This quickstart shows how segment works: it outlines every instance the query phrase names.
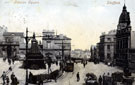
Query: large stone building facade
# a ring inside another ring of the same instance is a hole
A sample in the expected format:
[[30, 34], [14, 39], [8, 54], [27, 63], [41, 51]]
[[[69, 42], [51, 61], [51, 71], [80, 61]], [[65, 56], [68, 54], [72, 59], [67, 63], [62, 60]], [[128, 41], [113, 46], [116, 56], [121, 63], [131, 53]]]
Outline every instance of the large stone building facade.
[[2, 50], [2, 55], [0, 56], [7, 57], [12, 57], [17, 55], [15, 54], [19, 54], [20, 48], [20, 44], [24, 43], [24, 33], [22, 32], [4, 32], [3, 35], [3, 40], [1, 44], [0, 43], [0, 47]]
[[119, 18], [119, 22], [117, 27], [116, 40], [116, 56], [115, 54], [116, 61], [116, 65], [120, 66], [124, 68], [130, 68], [131, 70], [135, 69], [135, 60], [134, 56], [135, 52], [135, 38], [134, 40], [135, 36], [135, 32], [131, 31], [131, 24], [129, 12], [127, 10], [125, 5], [124, 4], [122, 12]]
[[108, 63], [109, 61], [109, 63], [113, 63], [114, 61], [114, 57], [115, 47], [116, 39], [115, 41], [116, 37], [115, 34], [116, 36], [116, 30], [112, 30], [107, 33], [109, 34], [102, 33], [102, 35], [100, 37], [100, 42], [98, 44], [98, 55], [100, 59], [100, 61]]
[[56, 33], [56, 36], [54, 31], [43, 30], [43, 36], [45, 37], [42, 38], [43, 50], [44, 54], [49, 53], [53, 54], [51, 55], [53, 58], [60, 59], [63, 57], [66, 58], [70, 58], [71, 54], [71, 38], [69, 38], [61, 34], [57, 35]]

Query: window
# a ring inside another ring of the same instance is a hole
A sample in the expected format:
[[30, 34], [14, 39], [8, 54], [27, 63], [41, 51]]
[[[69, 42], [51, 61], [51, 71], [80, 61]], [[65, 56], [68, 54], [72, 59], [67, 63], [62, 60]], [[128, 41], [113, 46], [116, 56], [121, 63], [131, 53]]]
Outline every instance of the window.
[[108, 41], [111, 41], [111, 38], [107, 38]]
[[116, 41], [116, 38], [114, 38], [114, 41]]
[[110, 50], [110, 45], [107, 45], [107, 49]]
[[111, 59], [110, 53], [107, 53], [107, 59], [111, 60], [109, 59]]

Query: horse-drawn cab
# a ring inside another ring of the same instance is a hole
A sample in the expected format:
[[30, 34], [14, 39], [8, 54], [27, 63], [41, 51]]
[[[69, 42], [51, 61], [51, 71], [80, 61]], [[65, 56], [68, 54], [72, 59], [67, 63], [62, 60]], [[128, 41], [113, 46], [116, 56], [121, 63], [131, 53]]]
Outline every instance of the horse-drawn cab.
[[95, 74], [91, 73], [87, 73], [86, 75], [85, 82], [86, 85], [97, 85], [97, 78]]

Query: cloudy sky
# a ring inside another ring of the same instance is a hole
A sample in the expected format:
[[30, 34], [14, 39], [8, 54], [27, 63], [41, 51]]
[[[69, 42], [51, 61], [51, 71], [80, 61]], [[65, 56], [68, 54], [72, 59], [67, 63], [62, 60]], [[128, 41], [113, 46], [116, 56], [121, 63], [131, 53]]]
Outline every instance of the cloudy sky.
[[[107, 32], [110, 30], [116, 29], [118, 22], [119, 17], [121, 12], [122, 12], [122, 8], [124, 4], [124, 0], [0, 0], [0, 26], [4, 25], [7, 26], [9, 31], [17, 31], [17, 32], [21, 31], [25, 32], [26, 27], [28, 27], [31, 32], [36, 32], [36, 34], [41, 35], [43, 30], [44, 29], [57, 31], [57, 34], [63, 34], [71, 38], [72, 38], [72, 47], [73, 49], [77, 48], [84, 49], [89, 49], [91, 45], [95, 44], [100, 41], [99, 40], [99, 36], [100, 36], [102, 32]], [[135, 30], [135, 8], [134, 3], [135, 5], [135, 0], [126, 0], [126, 3], [127, 9], [130, 13], [132, 30]]]

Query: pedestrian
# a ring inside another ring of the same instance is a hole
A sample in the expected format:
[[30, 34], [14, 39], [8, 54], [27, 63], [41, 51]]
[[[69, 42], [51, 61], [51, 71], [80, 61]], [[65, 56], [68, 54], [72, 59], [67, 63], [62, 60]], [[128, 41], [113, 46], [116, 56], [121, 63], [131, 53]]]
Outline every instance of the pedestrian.
[[29, 73], [29, 82], [32, 83], [33, 83], [33, 75], [30, 71]]
[[79, 71], [76, 76], [77, 78], [77, 83], [80, 79]]
[[102, 85], [102, 79], [101, 74], [98, 80], [99, 81], [99, 85]]
[[60, 67], [60, 70], [62, 70], [62, 62], [59, 63]]
[[85, 63], [83, 63], [84, 69], [85, 67]]
[[3, 80], [3, 84], [5, 84], [6, 78], [6, 72], [4, 70], [2, 75], [3, 76], [1, 76]]
[[110, 74], [109, 71], [107, 75], [108, 75], [109, 78]]
[[110, 73], [108, 71], [107, 80], [106, 78], [107, 82], [107, 85], [112, 85], [112, 79]]
[[16, 59], [12, 58], [12, 62], [14, 65], [15, 60]]
[[13, 85], [18, 85], [19, 84], [18, 80], [16, 76], [14, 76], [14, 81]]
[[9, 65], [11, 65], [11, 60], [9, 58], [8, 61]]
[[6, 81], [7, 85], [9, 85], [9, 81], [10, 82], [8, 75], [6, 78]]
[[12, 71], [12, 67], [10, 65], [9, 70], [10, 71]]
[[106, 83], [105, 76], [105, 72], [103, 75], [103, 85], [107, 84]]
[[11, 75], [11, 80], [12, 82], [10, 83], [14, 84], [14, 78], [15, 76], [13, 71]]

